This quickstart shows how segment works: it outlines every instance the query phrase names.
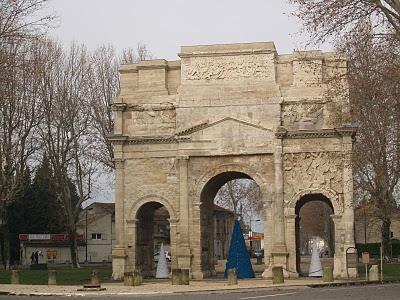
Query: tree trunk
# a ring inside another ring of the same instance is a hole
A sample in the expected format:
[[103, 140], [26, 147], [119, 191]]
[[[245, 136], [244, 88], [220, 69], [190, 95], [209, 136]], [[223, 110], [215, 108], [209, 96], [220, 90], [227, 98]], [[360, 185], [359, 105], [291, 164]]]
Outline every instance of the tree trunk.
[[383, 219], [382, 222], [382, 229], [381, 233], [382, 235], [383, 253], [384, 257], [390, 257], [391, 255], [391, 228], [390, 230], [391, 224], [391, 220], [389, 219]]
[[8, 270], [10, 266], [10, 238], [9, 229], [6, 223], [1, 226], [1, 231], [2, 243], [1, 247], [2, 253], [2, 262], [4, 266], [5, 269]]
[[72, 266], [74, 268], [80, 268], [80, 267], [78, 259], [77, 240], [77, 235], [75, 230], [70, 230], [69, 232], [70, 246], [70, 250]]

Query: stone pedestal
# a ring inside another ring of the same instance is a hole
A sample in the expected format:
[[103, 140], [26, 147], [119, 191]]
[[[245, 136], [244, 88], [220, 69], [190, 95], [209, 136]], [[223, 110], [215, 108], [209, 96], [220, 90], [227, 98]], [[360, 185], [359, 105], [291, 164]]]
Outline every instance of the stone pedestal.
[[124, 275], [125, 269], [125, 261], [127, 256], [125, 253], [125, 249], [121, 247], [115, 247], [112, 252], [112, 260], [113, 258], [112, 267], [112, 271], [113, 271], [112, 275], [114, 280], [122, 280]]
[[57, 285], [56, 272], [56, 270], [49, 270], [48, 273], [48, 285]]
[[236, 269], [232, 268], [234, 269], [228, 269], [227, 274], [228, 281], [228, 285], [237, 285], [238, 283], [236, 272]]
[[369, 270], [369, 276], [368, 280], [371, 281], [379, 281], [379, 272], [378, 265], [372, 265], [370, 269]]
[[333, 274], [333, 268], [331, 267], [324, 267], [323, 270], [323, 276], [322, 281], [325, 282], [332, 282], [334, 281]]
[[284, 283], [284, 279], [283, 268], [281, 267], [273, 267], [272, 270], [273, 284], [282, 284]]
[[19, 274], [19, 270], [12, 270], [11, 273], [11, 284], [20, 284]]

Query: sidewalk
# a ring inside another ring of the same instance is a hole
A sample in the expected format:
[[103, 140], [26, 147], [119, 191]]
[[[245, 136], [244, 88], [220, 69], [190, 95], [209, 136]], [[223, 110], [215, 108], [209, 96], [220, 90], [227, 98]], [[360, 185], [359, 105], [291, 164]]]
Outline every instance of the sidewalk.
[[[195, 280], [191, 281], [189, 286], [175, 285], [171, 284], [170, 280], [150, 281], [145, 281], [143, 285], [135, 287], [131, 286], [124, 286], [122, 282], [114, 283], [105, 283], [101, 285], [107, 289], [105, 291], [85, 292], [77, 291], [78, 288], [82, 288], [82, 286], [58, 286], [36, 285], [22, 285], [0, 284], [0, 294], [23, 295], [45, 295], [64, 296], [105, 295], [141, 295], [164, 294], [178, 293], [199, 292], [207, 292], [227, 290], [235, 290], [261, 288], [279, 289], [302, 288], [315, 285], [325, 285], [320, 278], [313, 279], [307, 278], [302, 279], [286, 279], [284, 284], [273, 285], [271, 280], [259, 279], [240, 280], [237, 286], [228, 286], [226, 280], [218, 279], [214, 281], [202, 280]], [[335, 281], [335, 283], [351, 284], [355, 282], [343, 281]]]

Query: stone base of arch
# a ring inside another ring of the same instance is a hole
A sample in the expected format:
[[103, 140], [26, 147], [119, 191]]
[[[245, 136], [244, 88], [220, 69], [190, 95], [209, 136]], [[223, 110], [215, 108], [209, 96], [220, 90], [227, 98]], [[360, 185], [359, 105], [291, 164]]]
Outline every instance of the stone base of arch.
[[123, 247], [119, 247], [117, 246], [113, 248], [112, 253], [112, 276], [114, 280], [121, 280], [124, 278], [125, 266], [127, 256]]

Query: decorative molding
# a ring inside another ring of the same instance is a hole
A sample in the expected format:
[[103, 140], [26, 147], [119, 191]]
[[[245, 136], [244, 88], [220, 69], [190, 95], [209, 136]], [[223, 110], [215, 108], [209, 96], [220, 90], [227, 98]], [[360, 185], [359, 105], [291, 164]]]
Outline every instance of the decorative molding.
[[177, 133], [178, 136], [186, 136], [201, 130], [203, 130], [216, 125], [223, 122], [228, 121], [233, 121], [241, 124], [259, 129], [266, 131], [273, 132], [273, 130], [259, 125], [257, 125], [231, 117], [226, 117], [224, 118], [214, 122], [209, 123], [208, 121], [202, 123], [189, 128], [184, 130]]
[[341, 128], [328, 129], [314, 130], [303, 130], [289, 131], [281, 126], [275, 134], [276, 137], [280, 139], [297, 139], [320, 138], [339, 137], [348, 136], [355, 137], [356, 131], [357, 129], [353, 127], [349, 128], [345, 127]]
[[207, 52], [201, 53], [203, 52], [195, 53], [177, 53], [180, 58], [203, 57], [212, 57], [231, 56], [250, 55], [265, 54], [269, 54], [276, 53], [276, 49], [262, 49], [264, 50], [259, 49], [261, 50], [252, 50], [232, 51], [226, 51], [222, 52], [222, 51]]
[[114, 158], [113, 161], [115, 168], [116, 169], [122, 169], [124, 168], [124, 164], [125, 160], [124, 159], [120, 159]]
[[127, 105], [127, 110], [130, 111], [140, 111], [138, 112], [145, 111], [160, 111], [175, 110], [176, 108], [174, 104], [170, 102], [165, 102], [165, 103], [145, 104], [131, 104]]
[[120, 102], [116, 102], [111, 105], [112, 111], [125, 111], [127, 107], [127, 104], [125, 103]]
[[227, 79], [250, 78], [270, 78], [274, 77], [274, 60], [263, 55], [247, 55], [252, 53], [231, 55], [227, 56], [211, 57], [208, 52], [207, 55], [203, 56], [196, 55], [196, 58], [189, 61], [189, 62], [182, 65], [182, 80], [216, 80]]

